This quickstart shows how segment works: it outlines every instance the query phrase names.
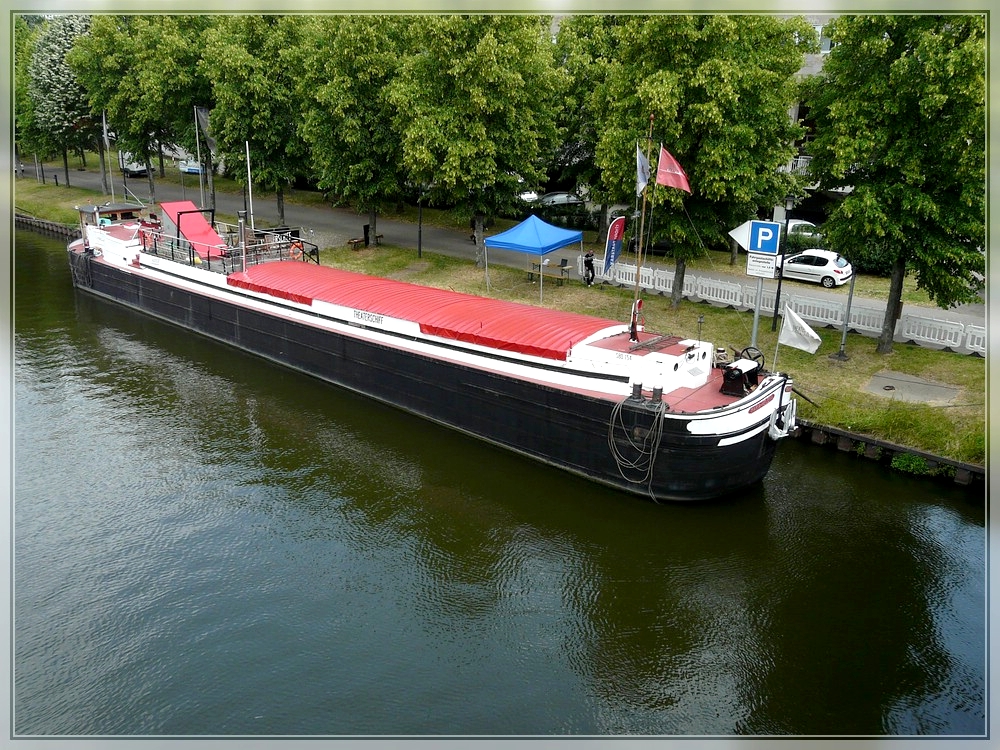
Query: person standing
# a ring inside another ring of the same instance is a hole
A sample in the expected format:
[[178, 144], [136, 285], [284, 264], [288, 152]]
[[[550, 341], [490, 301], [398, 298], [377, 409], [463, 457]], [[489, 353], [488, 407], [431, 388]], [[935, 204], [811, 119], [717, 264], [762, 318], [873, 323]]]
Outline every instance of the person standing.
[[594, 254], [592, 250], [588, 250], [584, 256], [585, 276], [585, 282], [588, 287], [592, 285], [595, 279]]

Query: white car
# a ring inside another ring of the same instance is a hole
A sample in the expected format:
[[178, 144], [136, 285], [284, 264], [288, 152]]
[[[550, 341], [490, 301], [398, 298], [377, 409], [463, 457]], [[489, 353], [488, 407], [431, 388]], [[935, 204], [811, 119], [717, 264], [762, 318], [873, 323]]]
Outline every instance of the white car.
[[185, 160], [179, 162], [178, 165], [180, 172], [190, 174], [201, 174], [201, 167], [197, 161], [191, 161]]
[[842, 285], [851, 279], [853, 272], [851, 264], [836, 252], [819, 249], [809, 249], [797, 254], [783, 258], [779, 256], [777, 263], [783, 278], [819, 283], [826, 288], [832, 288]]

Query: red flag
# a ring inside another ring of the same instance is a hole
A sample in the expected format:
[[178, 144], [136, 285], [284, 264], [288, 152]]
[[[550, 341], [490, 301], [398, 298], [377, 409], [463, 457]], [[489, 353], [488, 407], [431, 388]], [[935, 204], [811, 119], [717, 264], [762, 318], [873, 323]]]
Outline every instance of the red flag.
[[656, 175], [656, 184], [672, 187], [683, 190], [689, 193], [692, 192], [688, 182], [687, 176], [683, 169], [674, 157], [661, 145]]

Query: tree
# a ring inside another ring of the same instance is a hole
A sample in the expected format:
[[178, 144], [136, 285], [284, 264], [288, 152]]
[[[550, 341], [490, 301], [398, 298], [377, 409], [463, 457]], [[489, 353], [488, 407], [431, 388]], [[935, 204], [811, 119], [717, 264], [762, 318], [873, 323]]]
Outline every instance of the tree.
[[473, 219], [477, 247], [477, 265], [484, 264], [482, 236], [484, 218], [516, 207], [521, 181], [536, 185], [540, 177], [539, 160], [555, 145], [558, 77], [555, 73], [550, 35], [551, 18], [536, 16], [429, 16], [410, 19], [408, 51], [389, 89], [390, 100], [395, 107], [394, 126], [402, 142], [403, 164], [417, 180], [434, 183], [436, 195]]
[[[134, 16], [100, 15], [94, 17], [88, 34], [77, 41], [69, 60], [80, 81], [85, 85], [92, 113], [106, 112], [110, 128], [116, 132], [118, 149], [129, 151], [150, 168], [153, 154], [160, 154], [160, 171], [163, 172], [162, 146], [177, 144], [194, 147], [194, 105], [208, 103], [210, 94], [207, 80], [200, 73], [197, 63], [203, 47], [201, 35], [212, 20], [207, 16], [171, 15]], [[148, 184], [150, 201], [155, 202], [153, 171], [149, 168]]]
[[[206, 33], [200, 69], [211, 82], [216, 106], [211, 115], [212, 133], [227, 164], [238, 164], [245, 160], [246, 149], [250, 151], [252, 178], [275, 191], [279, 223], [285, 225], [284, 190], [305, 168], [305, 148], [297, 130], [301, 109], [296, 93], [296, 70], [288, 66], [288, 52], [298, 45], [298, 24], [293, 17], [250, 15], [222, 16]], [[239, 181], [247, 179], [240, 170], [232, 170], [232, 176]]]
[[47, 150], [46, 133], [38, 124], [32, 99], [30, 93], [30, 68], [37, 35], [40, 23], [31, 24], [28, 17], [15, 15], [14, 44], [14, 107], [15, 147], [18, 159], [22, 159], [26, 152], [40, 153]]
[[602, 172], [596, 161], [596, 149], [599, 134], [597, 126], [600, 118], [591, 108], [595, 102], [592, 92], [605, 80], [609, 60], [613, 58], [615, 46], [614, 28], [624, 23], [627, 16], [603, 15], [571, 15], [560, 22], [556, 40], [556, 50], [558, 69], [565, 77], [566, 82], [558, 119], [562, 144], [551, 159], [550, 178], [574, 187], [584, 183], [589, 189], [589, 200], [602, 205], [598, 225], [598, 236], [602, 235], [607, 225], [607, 211], [610, 194], [604, 185]]
[[81, 15], [52, 16], [43, 26], [35, 43], [28, 69], [28, 95], [32, 102], [32, 125], [41, 140], [62, 151], [66, 184], [69, 184], [68, 151], [80, 151], [94, 143], [98, 132], [98, 126], [91, 114], [86, 91], [67, 61], [67, 56], [76, 40], [86, 34], [90, 24], [90, 17]]
[[[679, 305], [687, 259], [701, 254], [706, 246], [728, 246], [727, 231], [784, 200], [785, 196], [800, 189], [796, 177], [783, 169], [793, 155], [794, 142], [803, 130], [789, 119], [788, 110], [794, 100], [795, 78], [805, 52], [815, 48], [815, 33], [803, 19], [766, 16], [633, 16], [616, 28], [616, 55], [610, 62], [606, 82], [595, 89], [591, 111], [601, 116], [596, 156], [607, 187], [622, 203], [635, 198], [637, 142], [644, 152], [651, 147], [653, 171], [661, 142], [689, 174], [692, 195], [668, 187], [648, 191], [653, 239], [669, 243], [676, 263], [672, 302]], [[653, 128], [651, 142], [646, 141], [651, 117]]]
[[360, 212], [367, 212], [372, 233], [377, 233], [377, 214], [400, 200], [407, 175], [402, 162], [402, 145], [394, 126], [395, 108], [388, 98], [388, 86], [395, 77], [404, 48], [404, 28], [412, 20], [402, 16], [318, 16], [305, 19], [302, 25], [302, 43], [298, 46], [296, 67], [300, 72], [298, 93], [303, 105], [299, 133], [308, 147], [318, 187], [335, 196], [335, 200], [355, 204]]
[[833, 247], [850, 256], [852, 247], [866, 247], [892, 266], [885, 319], [875, 351], [891, 353], [894, 330], [901, 308], [903, 278], [908, 269], [916, 273], [917, 282], [940, 307], [979, 299], [985, 262], [985, 19], [982, 15], [886, 16], [847, 16], [836, 19], [826, 30], [834, 44], [821, 75], [811, 82], [809, 100], [816, 123], [810, 171], [824, 189], [852, 188], [823, 225]]

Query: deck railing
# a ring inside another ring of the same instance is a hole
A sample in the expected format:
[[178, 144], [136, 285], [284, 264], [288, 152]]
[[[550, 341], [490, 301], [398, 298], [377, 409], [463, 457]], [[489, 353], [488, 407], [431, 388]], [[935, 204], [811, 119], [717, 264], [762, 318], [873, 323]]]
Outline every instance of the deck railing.
[[319, 263], [318, 245], [301, 239], [291, 231], [252, 230], [246, 232], [247, 241], [245, 247], [240, 243], [238, 231], [221, 223], [217, 228], [223, 241], [222, 245], [204, 245], [156, 230], [145, 230], [143, 243], [147, 252], [178, 262], [225, 274], [235, 272], [261, 263], [288, 260], [303, 260]]

